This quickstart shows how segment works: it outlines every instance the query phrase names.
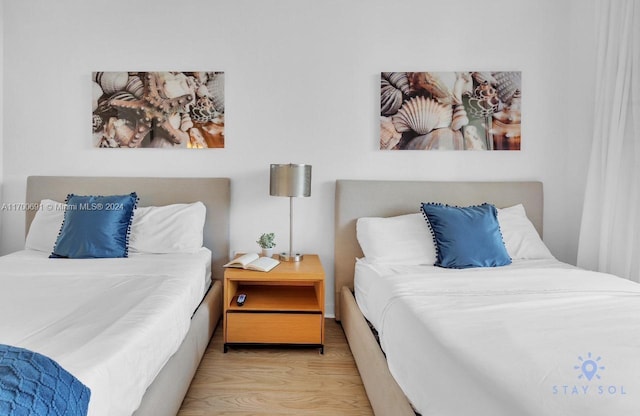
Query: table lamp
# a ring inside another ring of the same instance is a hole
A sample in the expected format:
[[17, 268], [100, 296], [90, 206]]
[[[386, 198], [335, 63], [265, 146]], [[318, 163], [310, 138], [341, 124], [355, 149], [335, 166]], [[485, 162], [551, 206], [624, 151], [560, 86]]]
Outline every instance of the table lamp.
[[270, 164], [270, 195], [274, 196], [289, 197], [290, 201], [289, 248], [289, 253], [280, 253], [279, 257], [281, 261], [287, 261], [298, 262], [303, 259], [303, 255], [298, 253], [294, 253], [292, 240], [293, 230], [293, 197], [309, 197], [311, 194], [311, 172], [312, 166], [304, 164]]

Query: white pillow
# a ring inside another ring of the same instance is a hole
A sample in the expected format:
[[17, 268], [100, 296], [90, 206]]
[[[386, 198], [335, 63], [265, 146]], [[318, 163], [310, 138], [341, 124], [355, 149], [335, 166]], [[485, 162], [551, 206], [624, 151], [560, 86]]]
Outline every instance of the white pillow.
[[512, 259], [553, 259], [553, 256], [541, 239], [534, 226], [527, 217], [523, 204], [519, 204], [514, 206], [506, 208], [498, 209], [498, 220], [506, 248], [508, 253]]
[[385, 218], [375, 217], [362, 217], [357, 220], [356, 228], [358, 241], [367, 260], [378, 263], [417, 265], [424, 264], [433, 265], [436, 260], [436, 254], [434, 241], [427, 224], [421, 213], [417, 213]]
[[64, 217], [64, 210], [65, 204], [53, 200], [46, 199], [42, 200], [28, 231], [25, 242], [25, 249], [29, 249], [46, 252], [52, 252], [62, 225]]
[[182, 253], [195, 252], [203, 246], [203, 231], [206, 213], [206, 208], [202, 202], [188, 204], [175, 204], [157, 207], [137, 207], [134, 212], [129, 240], [129, 253], [150, 253], [154, 254], [171, 253]]

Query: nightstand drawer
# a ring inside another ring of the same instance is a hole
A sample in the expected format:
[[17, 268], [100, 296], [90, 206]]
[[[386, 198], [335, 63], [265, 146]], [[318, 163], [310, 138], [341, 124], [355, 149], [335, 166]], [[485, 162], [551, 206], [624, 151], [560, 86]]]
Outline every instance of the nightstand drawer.
[[226, 342], [231, 343], [276, 343], [299, 344], [322, 344], [322, 326], [323, 318], [321, 313], [306, 313], [302, 314], [292, 313], [259, 313], [227, 312], [227, 325]]

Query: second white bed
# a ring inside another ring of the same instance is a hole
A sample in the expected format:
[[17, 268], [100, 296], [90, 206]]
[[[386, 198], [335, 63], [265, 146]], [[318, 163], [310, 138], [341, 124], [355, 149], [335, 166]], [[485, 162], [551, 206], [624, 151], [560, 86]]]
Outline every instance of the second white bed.
[[418, 412], [424, 415], [540, 415], [544, 414], [621, 415], [636, 414], [640, 409], [640, 285], [609, 275], [581, 270], [553, 260], [517, 261], [507, 267], [455, 270], [426, 266], [392, 266], [372, 265], [361, 259], [356, 265], [355, 286], [356, 298], [363, 313], [376, 328], [392, 374]]
[[199, 252], [184, 254], [140, 255], [117, 259], [48, 259], [48, 253], [29, 250], [20, 251], [0, 258], [0, 343], [27, 348], [52, 358], [91, 389], [89, 416], [109, 416], [130, 415], [138, 407], [146, 389], [163, 366], [180, 345], [189, 327], [192, 314], [201, 301], [211, 282], [211, 252], [203, 247]]

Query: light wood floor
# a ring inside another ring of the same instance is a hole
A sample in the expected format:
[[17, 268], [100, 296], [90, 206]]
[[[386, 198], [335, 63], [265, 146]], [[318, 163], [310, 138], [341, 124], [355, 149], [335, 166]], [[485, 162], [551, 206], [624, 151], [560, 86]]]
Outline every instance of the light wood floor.
[[356, 415], [369, 416], [373, 414], [352, 356], [341, 327], [333, 318], [325, 321], [325, 352], [321, 356], [318, 349], [258, 348], [232, 348], [224, 355], [223, 348], [222, 328], [220, 324], [207, 350], [180, 410], [177, 416], [232, 415]]

